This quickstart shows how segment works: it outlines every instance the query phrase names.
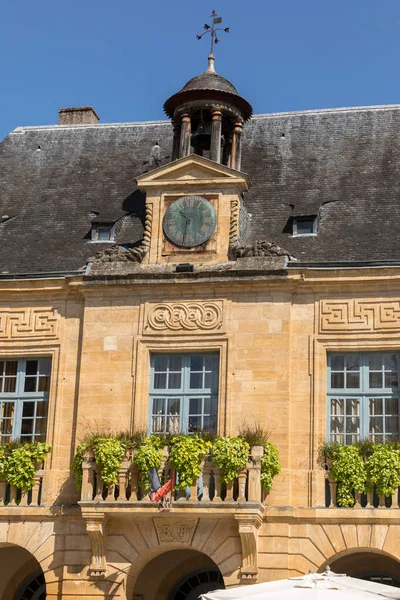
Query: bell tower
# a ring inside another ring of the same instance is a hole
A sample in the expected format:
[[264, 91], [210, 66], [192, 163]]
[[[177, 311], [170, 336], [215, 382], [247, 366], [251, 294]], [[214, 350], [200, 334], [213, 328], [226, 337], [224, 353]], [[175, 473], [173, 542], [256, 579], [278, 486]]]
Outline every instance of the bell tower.
[[240, 243], [241, 235], [246, 229], [248, 216], [242, 199], [250, 184], [248, 176], [241, 172], [241, 139], [243, 124], [252, 116], [252, 107], [237, 91], [231, 83], [216, 72], [213, 49], [218, 40], [215, 33], [223, 28], [214, 27], [223, 20], [213, 11], [211, 25], [204, 25], [205, 33], [196, 37], [200, 39], [207, 33], [211, 33], [211, 52], [208, 58], [208, 67], [205, 72], [191, 79], [183, 88], [168, 99], [164, 105], [165, 112], [171, 118], [174, 132], [172, 161], [136, 178], [139, 189], [146, 193], [146, 213], [149, 226], [146, 235], [146, 253], [143, 260], [144, 264], [166, 264], [173, 265], [187, 263], [194, 268], [199, 268], [206, 263], [230, 261], [234, 254], [233, 249]]
[[173, 159], [182, 158], [194, 153], [240, 171], [241, 163], [241, 137], [243, 125], [252, 115], [252, 107], [244, 98], [239, 95], [235, 87], [229, 81], [218, 74], [215, 69], [214, 44], [219, 42], [216, 32], [220, 30], [228, 32], [229, 28], [216, 28], [215, 25], [223, 21], [213, 10], [211, 25], [204, 25], [205, 32], [196, 38], [200, 39], [209, 32], [211, 39], [211, 50], [208, 60], [208, 68], [204, 73], [189, 80], [183, 88], [168, 99], [164, 105], [164, 111], [172, 120], [174, 130], [173, 145]]

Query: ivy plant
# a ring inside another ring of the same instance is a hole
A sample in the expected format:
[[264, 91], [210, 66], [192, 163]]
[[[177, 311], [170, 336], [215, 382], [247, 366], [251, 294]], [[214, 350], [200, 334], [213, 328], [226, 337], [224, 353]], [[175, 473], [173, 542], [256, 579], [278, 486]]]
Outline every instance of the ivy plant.
[[337, 502], [339, 506], [350, 507], [354, 505], [354, 500], [353, 491], [363, 493], [366, 491], [367, 469], [359, 447], [354, 445], [342, 445], [337, 444], [333, 445], [327, 445], [321, 450], [324, 455], [332, 460], [331, 477], [338, 483], [337, 492]]
[[148, 438], [145, 438], [142, 443], [135, 452], [133, 462], [138, 467], [140, 474], [140, 478], [141, 484], [144, 489], [148, 489], [150, 483], [148, 476], [148, 472], [153, 468], [159, 469], [163, 459], [161, 444], [162, 446], [162, 440], [153, 435]]
[[37, 463], [41, 463], [45, 458], [46, 454], [51, 450], [51, 446], [43, 442], [19, 443], [12, 442], [12, 443], [2, 445], [0, 448], [0, 479], [5, 479], [8, 483], [26, 491], [31, 490], [35, 481], [36, 469]]
[[268, 442], [264, 446], [264, 453], [261, 459], [261, 484], [262, 488], [269, 492], [272, 489], [273, 479], [278, 473], [279, 475], [281, 469], [279, 461], [279, 453], [276, 447], [272, 443]]
[[201, 462], [211, 446], [211, 442], [206, 440], [199, 436], [183, 435], [173, 437], [171, 444], [171, 448], [169, 456], [169, 461], [175, 473], [178, 474], [176, 487], [180, 489], [185, 489], [193, 484], [200, 475], [201, 471]]
[[377, 495], [392, 496], [400, 485], [400, 450], [391, 445], [377, 444], [372, 447], [372, 451], [366, 462], [366, 467], [369, 481], [376, 486]]
[[236, 478], [240, 472], [247, 466], [249, 458], [250, 446], [241, 436], [233, 437], [224, 436], [217, 438], [212, 448], [212, 460], [221, 469], [221, 480], [225, 482], [229, 482]]
[[85, 451], [92, 450], [96, 463], [100, 468], [103, 481], [106, 486], [118, 483], [118, 473], [122, 459], [127, 449], [126, 443], [120, 439], [109, 436], [94, 435], [80, 443], [77, 447], [75, 455], [71, 466], [71, 470], [75, 476], [77, 489], [80, 490], [82, 486], [82, 464]]

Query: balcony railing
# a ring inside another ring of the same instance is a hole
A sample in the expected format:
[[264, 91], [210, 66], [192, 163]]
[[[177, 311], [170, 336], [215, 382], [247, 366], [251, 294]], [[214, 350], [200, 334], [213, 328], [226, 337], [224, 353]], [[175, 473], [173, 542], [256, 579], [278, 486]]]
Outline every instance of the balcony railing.
[[[353, 490], [354, 500], [354, 504], [352, 508], [378, 508], [382, 509], [389, 508], [399, 509], [400, 490], [399, 486], [392, 496], [377, 495], [375, 488], [364, 494]], [[338, 482], [332, 478], [331, 471], [327, 463], [325, 474], [326, 483], [325, 504], [327, 508], [335, 508], [340, 506], [337, 502], [337, 494]], [[369, 482], [366, 482], [366, 488], [371, 489]]]
[[[260, 463], [264, 448], [256, 446], [251, 449], [248, 465], [234, 480], [226, 483], [221, 481], [221, 473], [219, 467], [212, 462], [210, 453], [206, 456], [201, 465], [201, 474], [191, 487], [184, 490], [176, 490], [172, 492], [172, 501], [183, 502], [192, 501], [204, 505], [210, 503], [214, 504], [219, 502], [232, 503], [261, 502], [265, 499], [262, 492], [260, 474], [261, 474]], [[118, 484], [104, 485], [100, 468], [96, 463], [92, 452], [88, 451], [85, 455], [82, 465], [83, 471], [81, 502], [87, 502], [112, 503], [116, 502], [150, 504], [151, 502], [148, 491], [141, 486], [139, 472], [133, 461], [134, 451], [126, 454], [121, 464], [118, 475]], [[166, 446], [163, 450], [163, 459], [161, 467], [158, 471], [161, 483], [166, 483], [172, 475], [172, 470], [169, 460], [168, 449]]]
[[7, 506], [11, 507], [16, 506], [30, 507], [40, 506], [42, 493], [43, 470], [42, 465], [37, 465], [34, 481], [34, 484], [31, 490], [26, 490], [18, 488], [14, 485], [11, 485], [4, 480], [0, 480], [0, 506]]

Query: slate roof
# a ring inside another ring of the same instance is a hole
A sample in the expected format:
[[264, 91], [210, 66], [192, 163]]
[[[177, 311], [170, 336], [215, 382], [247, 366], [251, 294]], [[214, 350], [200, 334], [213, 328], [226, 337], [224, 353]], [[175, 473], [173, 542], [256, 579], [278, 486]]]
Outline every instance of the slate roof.
[[[250, 175], [252, 186], [244, 198], [251, 217], [246, 244], [258, 239], [274, 241], [302, 262], [365, 261], [400, 261], [400, 148], [400, 106], [394, 106], [328, 110], [255, 116], [244, 126], [242, 170]], [[117, 242], [138, 245], [143, 232], [144, 198], [133, 181], [136, 176], [152, 167], [149, 154], [156, 140], [161, 146], [163, 163], [169, 162], [173, 128], [168, 121], [159, 122], [18, 128], [7, 136], [0, 146], [0, 273], [68, 272], [81, 269], [89, 257], [110, 244], [90, 242], [91, 221], [121, 220]], [[294, 237], [287, 231], [291, 217], [318, 214], [318, 236]]]

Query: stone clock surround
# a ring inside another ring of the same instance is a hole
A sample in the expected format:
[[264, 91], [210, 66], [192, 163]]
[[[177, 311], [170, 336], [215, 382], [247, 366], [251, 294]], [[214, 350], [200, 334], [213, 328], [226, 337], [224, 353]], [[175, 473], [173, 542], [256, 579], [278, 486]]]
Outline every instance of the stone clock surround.
[[[247, 191], [250, 183], [247, 175], [196, 155], [191, 155], [168, 164], [137, 178], [138, 187], [146, 193], [146, 208], [152, 212], [152, 233], [148, 251], [142, 264], [190, 263], [225, 262], [229, 260], [229, 251], [232, 239], [232, 228], [237, 227], [237, 208], [241, 205], [243, 192]], [[217, 225], [209, 239], [202, 245], [192, 248], [183, 248], [171, 243], [164, 234], [163, 225], [164, 215], [173, 202], [182, 197], [195, 195], [202, 197], [212, 204], [217, 216]]]

